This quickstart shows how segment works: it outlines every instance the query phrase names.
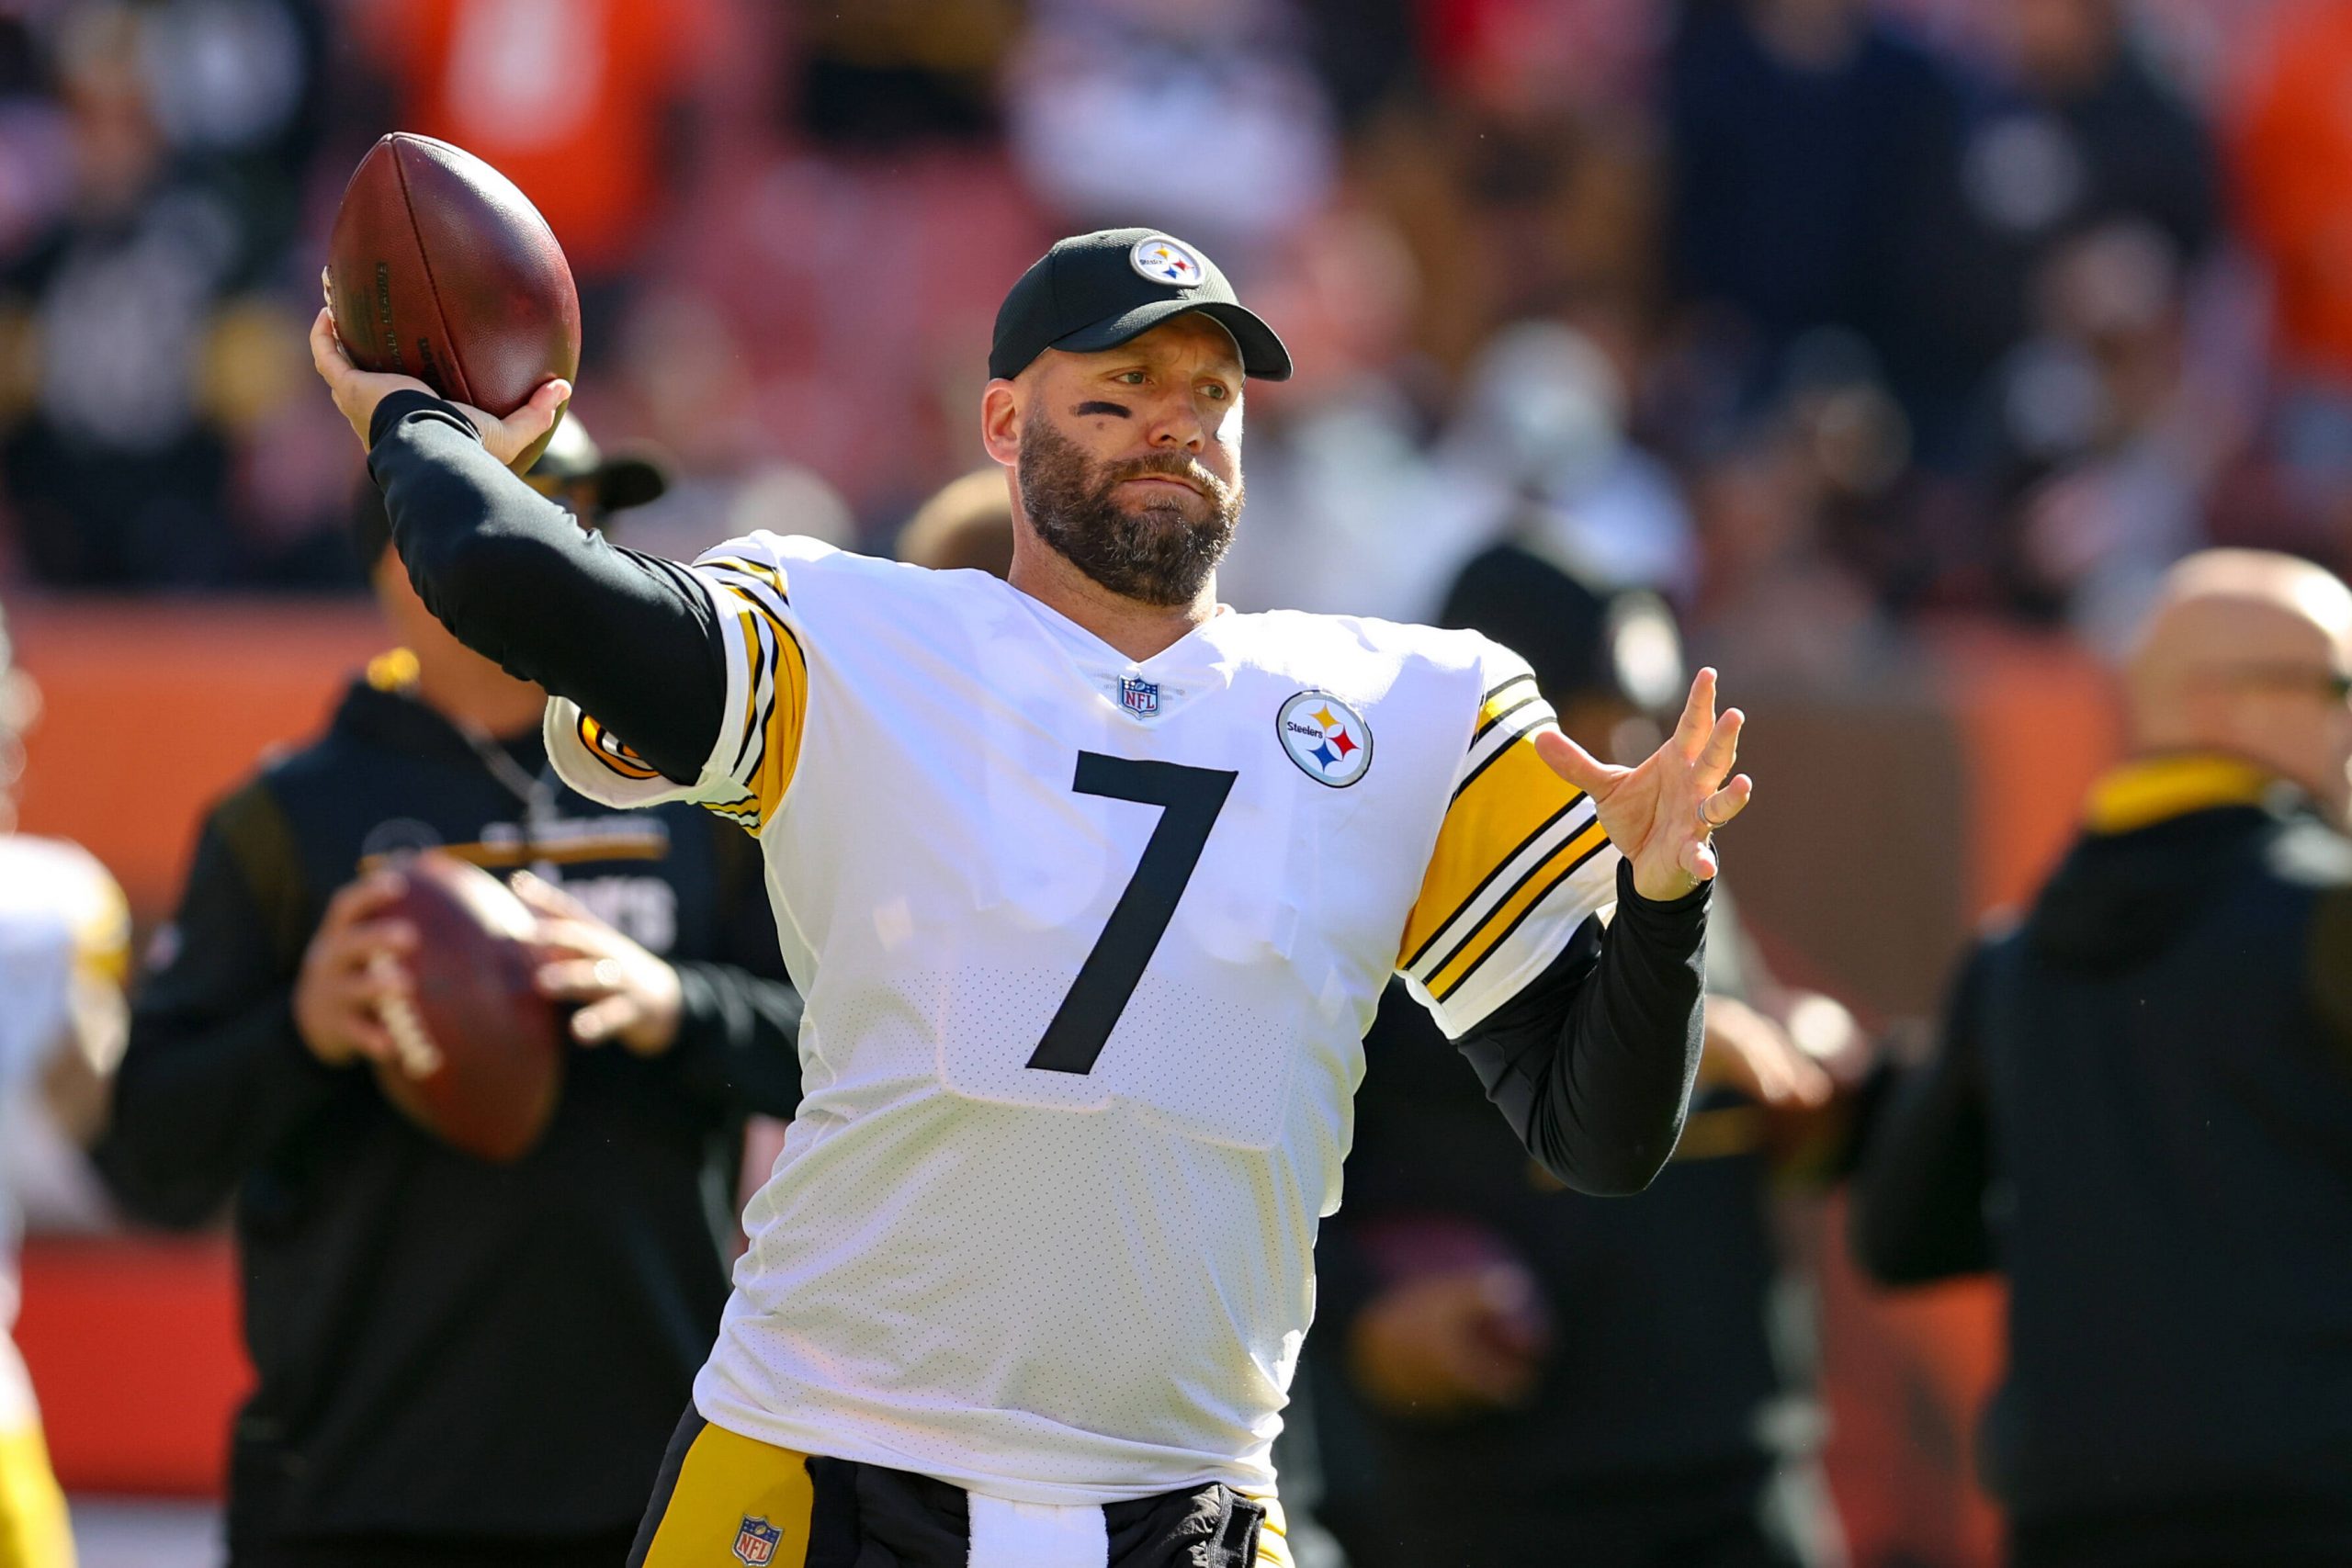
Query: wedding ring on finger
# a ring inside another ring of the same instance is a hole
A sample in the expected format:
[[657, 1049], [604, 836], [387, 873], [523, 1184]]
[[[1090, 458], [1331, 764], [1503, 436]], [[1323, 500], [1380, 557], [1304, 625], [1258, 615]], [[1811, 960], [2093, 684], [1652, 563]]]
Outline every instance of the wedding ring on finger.
[[1713, 796], [1703, 798], [1697, 804], [1697, 815], [1704, 833], [1711, 833], [1726, 824], [1717, 822], [1710, 817], [1708, 807]]

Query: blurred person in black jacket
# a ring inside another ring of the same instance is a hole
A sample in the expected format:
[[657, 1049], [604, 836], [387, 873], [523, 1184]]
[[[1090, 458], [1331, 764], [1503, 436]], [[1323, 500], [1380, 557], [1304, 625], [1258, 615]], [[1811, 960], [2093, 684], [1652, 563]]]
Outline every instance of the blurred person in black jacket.
[[[744, 1114], [789, 1115], [797, 1100], [797, 999], [782, 977], [755, 850], [741, 832], [689, 806], [616, 815], [568, 791], [548, 768], [539, 735], [544, 694], [456, 643], [414, 597], [371, 484], [357, 506], [355, 537], [401, 649], [376, 660], [315, 742], [266, 764], [207, 818], [179, 911], [151, 953], [99, 1165], [127, 1209], [165, 1225], [198, 1224], [232, 1200], [243, 1278], [245, 1337], [259, 1383], [234, 1424], [227, 1531], [232, 1564], [389, 1568], [392, 1565], [623, 1562], [677, 1411], [711, 1342], [725, 1298]], [[539, 1144], [513, 1165], [486, 1164], [437, 1141], [392, 1108], [368, 1066], [389, 1046], [372, 1003], [404, 982], [397, 963], [415, 934], [379, 914], [398, 874], [373, 869], [401, 852], [435, 845], [504, 875], [545, 919], [543, 987], [577, 1007], [560, 1104]], [[662, 476], [646, 462], [604, 458], [570, 420], [531, 476], [585, 523], [660, 492]]]
[[[1773, 987], [1733, 920], [1718, 927], [1708, 952], [1706, 1038], [1694, 1108], [1673, 1160], [1639, 1199], [1603, 1203], [1561, 1189], [1487, 1127], [1493, 1116], [1476, 1086], [1458, 1083], [1450, 1044], [1393, 991], [1369, 1033], [1347, 1202], [1324, 1231], [1322, 1313], [1346, 1360], [1317, 1385], [1361, 1409], [1352, 1424], [1337, 1405], [1324, 1413], [1336, 1494], [1329, 1517], [1364, 1568], [1575, 1562], [1583, 1568], [1819, 1568], [1844, 1561], [1840, 1536], [1812, 1461], [1823, 1427], [1813, 1388], [1809, 1292], [1784, 1258], [1771, 1198], [1782, 1179], [1826, 1177], [1842, 1155], [1860, 1049], [1850, 1017], [1826, 998]], [[1469, 563], [1449, 592], [1442, 624], [1472, 626], [1522, 649], [1564, 728], [1597, 754], [1646, 750], [1683, 678], [1679, 639], [1665, 606], [1646, 592], [1604, 594], [1517, 543], [1496, 546]]]
[[1979, 1435], [1987, 1478], [2010, 1516], [2010, 1561], [2019, 1568], [2283, 1568], [2352, 1561], [2352, 589], [2314, 565], [2260, 552], [2210, 551], [2177, 565], [2142, 630], [2127, 672], [2132, 758], [2096, 784], [2084, 833], [2017, 928], [1982, 942], [1962, 966], [1939, 1046], [1873, 1129], [1855, 1192], [1852, 1240], [1865, 1268], [1891, 1285], [1995, 1269], [2007, 1277], [2009, 1362]]

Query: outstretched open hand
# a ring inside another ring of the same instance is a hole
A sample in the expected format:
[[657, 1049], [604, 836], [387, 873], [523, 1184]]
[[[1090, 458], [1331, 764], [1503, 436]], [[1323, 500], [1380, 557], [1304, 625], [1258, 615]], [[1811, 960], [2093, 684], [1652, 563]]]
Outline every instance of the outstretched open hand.
[[1715, 875], [1719, 864], [1710, 835], [1737, 816], [1752, 796], [1753, 782], [1746, 773], [1729, 779], [1745, 716], [1736, 707], [1715, 716], [1716, 671], [1699, 671], [1674, 733], [1648, 759], [1631, 768], [1604, 763], [1555, 729], [1535, 736], [1537, 752], [1559, 776], [1592, 797], [1603, 830], [1632, 864], [1634, 886], [1643, 897], [1662, 902], [1679, 898]]

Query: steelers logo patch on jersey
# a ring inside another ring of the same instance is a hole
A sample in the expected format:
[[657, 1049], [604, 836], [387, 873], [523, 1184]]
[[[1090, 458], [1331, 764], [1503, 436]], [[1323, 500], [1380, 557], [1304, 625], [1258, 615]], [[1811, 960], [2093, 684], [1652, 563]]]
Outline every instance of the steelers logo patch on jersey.
[[1151, 235], [1138, 242], [1130, 252], [1131, 267], [1148, 280], [1174, 288], [1193, 288], [1204, 282], [1204, 272], [1199, 260], [1181, 243], [1163, 235]]
[[1373, 739], [1367, 724], [1358, 711], [1328, 693], [1310, 689], [1293, 695], [1278, 710], [1276, 732], [1288, 756], [1310, 779], [1339, 789], [1353, 784], [1367, 772], [1373, 754]]
[[632, 780], [650, 780], [659, 776], [658, 771], [646, 762], [623, 741], [583, 712], [580, 716], [577, 728], [581, 740], [594, 757], [613, 773]]

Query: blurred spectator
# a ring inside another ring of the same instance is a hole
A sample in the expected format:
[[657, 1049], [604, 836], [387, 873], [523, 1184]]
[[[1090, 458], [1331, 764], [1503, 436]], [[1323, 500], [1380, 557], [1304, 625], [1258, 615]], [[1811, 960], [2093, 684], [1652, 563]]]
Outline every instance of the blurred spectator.
[[1699, 560], [1695, 533], [1673, 476], [1628, 438], [1628, 395], [1617, 367], [1584, 334], [1553, 322], [1513, 324], [1493, 338], [1465, 377], [1452, 421], [1436, 451], [1442, 491], [1452, 506], [1480, 513], [1478, 538], [1517, 535], [1568, 566], [1579, 580], [1598, 589], [1647, 588], [1688, 601], [1698, 586]]
[[1429, 7], [1419, 0], [1299, 0], [1299, 10], [1308, 28], [1314, 59], [1342, 130], [1352, 133], [1374, 111], [1419, 85], [1421, 69], [1419, 51], [1421, 16]]
[[1622, 105], [1594, 106], [1575, 96], [1565, 80], [1532, 73], [1470, 75], [1457, 94], [1425, 104], [1400, 101], [1364, 128], [1350, 158], [1355, 196], [1379, 212], [1405, 242], [1418, 280], [1411, 344], [1446, 375], [1462, 371], [1496, 330], [1525, 317], [1559, 317], [1600, 342], [1618, 358], [1647, 332], [1659, 293], [1657, 164], [1645, 124]]
[[[102, 1122], [107, 1083], [122, 1046], [121, 991], [130, 936], [128, 910], [111, 875], [78, 845], [14, 833], [12, 788], [22, 755], [17, 735], [33, 716], [34, 694], [28, 677], [13, 665], [5, 622], [0, 622], [0, 983], [7, 1000], [0, 1010], [0, 1118], [8, 1129], [38, 1125], [86, 1140]], [[32, 1388], [11, 1337], [17, 1304], [16, 1254], [20, 1218], [11, 1180], [27, 1152], [12, 1139], [0, 1170], [0, 1561], [15, 1568], [73, 1568], [74, 1555], [62, 1498], [51, 1472]]]
[[585, 335], [592, 344], [614, 325], [619, 296], [654, 239], [667, 232], [672, 186], [693, 165], [695, 93], [708, 73], [723, 15], [708, 0], [357, 0], [354, 26], [376, 62], [396, 83], [398, 127], [449, 140], [489, 162], [515, 182], [548, 220], [582, 288]]
[[2022, 480], [2018, 505], [2014, 591], [2024, 606], [2064, 610], [2095, 646], [2120, 651], [2170, 564], [2202, 543], [2207, 493], [2249, 433], [2244, 414], [2219, 397], [2204, 396], [2188, 377], [2180, 265], [2171, 243], [2154, 227], [2136, 221], [2094, 230], [2055, 250], [2037, 278], [2035, 304], [2040, 331], [2004, 364], [1998, 385], [2007, 438]]
[[247, 367], [257, 344], [240, 325], [258, 319], [227, 307], [234, 293], [267, 280], [288, 236], [312, 94], [310, 11], [270, 0], [130, 6], [95, 1], [61, 11], [43, 39], [63, 110], [72, 198], [0, 258], [0, 343], [12, 363], [0, 371], [0, 468], [22, 552], [40, 578], [66, 584], [221, 583], [245, 574], [272, 541], [242, 539], [233, 519], [231, 428], [242, 412], [256, 412]]
[[[1723, 903], [1709, 939], [1707, 1040], [1694, 1109], [1673, 1161], [1638, 1201], [1605, 1202], [1562, 1190], [1485, 1126], [1492, 1112], [1447, 1043], [1400, 993], [1386, 998], [1369, 1037], [1346, 1203], [1325, 1229], [1324, 1331], [1342, 1345], [1373, 1461], [1331, 1512], [1364, 1568], [1568, 1562], [1598, 1568], [1752, 1568], [1841, 1563], [1836, 1522], [1813, 1460], [1823, 1428], [1814, 1388], [1808, 1289], [1781, 1258], [1772, 1201], [1776, 1180], [1816, 1178], [1841, 1157], [1849, 1110], [1838, 1086], [1860, 1073], [1860, 1053], [1850, 1018], [1828, 998], [1772, 986]], [[1681, 693], [1685, 671], [1671, 619], [1652, 596], [1598, 592], [1536, 551], [1503, 544], [1470, 563], [1447, 596], [1444, 621], [1476, 627], [1523, 652], [1567, 731], [1603, 757], [1647, 754]]]
[[920, 507], [899, 534], [896, 552], [899, 559], [934, 570], [979, 570], [1001, 579], [1009, 575], [1012, 555], [1013, 524], [1004, 472], [994, 464], [954, 480]]
[[1839, 325], [1860, 333], [1882, 356], [1895, 389], [1917, 413], [1958, 403], [1966, 384], [1953, 385], [1932, 274], [1936, 213], [1950, 207], [1960, 119], [1959, 90], [1950, 72], [1857, 0], [1692, 0], [1671, 45], [1662, 106], [1672, 161], [1671, 253], [1675, 283], [1724, 356], [1724, 369], [1752, 393], [1781, 375], [1782, 351], [1807, 330]]
[[2269, 271], [2280, 369], [2293, 381], [2316, 381], [2352, 400], [2352, 118], [2343, 111], [2344, 83], [2352, 79], [2352, 10], [2328, 0], [2295, 0], [2283, 7], [2242, 88], [2232, 167], [2247, 238]]
[[1939, 310], [1954, 323], [1951, 346], [1959, 365], [1981, 372], [2030, 331], [2036, 276], [2058, 247], [2097, 227], [2134, 220], [2154, 231], [2184, 270], [2205, 261], [2220, 229], [2217, 154], [2211, 135], [2180, 93], [2161, 76], [2129, 29], [2123, 0], [2002, 0], [1998, 75], [1973, 109], [1959, 175], [1962, 231], [1937, 230], [1943, 264], [1931, 279]]
[[2005, 0], [2009, 99], [1978, 126], [1967, 152], [1963, 181], [1981, 215], [2021, 237], [2054, 240], [2102, 220], [2135, 216], [2155, 225], [2187, 259], [2202, 258], [2219, 228], [2217, 159], [2211, 139], [2190, 104], [2158, 71], [2131, 30], [2125, 0]]
[[2352, 555], [2352, 122], [2343, 111], [2344, 83], [2352, 68], [2352, 11], [2325, 0], [2297, 0], [2282, 6], [2243, 83], [2233, 167], [2246, 234], [2270, 282], [2277, 404], [2271, 439], [2281, 471], [2281, 504], [2308, 522], [2310, 544], [2341, 561]]
[[1545, 0], [1434, 0], [1422, 6], [1421, 39], [1430, 74], [1440, 91], [1508, 115], [1564, 109], [1581, 114], [1638, 103], [1650, 85], [1650, 72], [1669, 20], [1667, 8], [1645, 0], [1590, 0], [1566, 6]]
[[[1010, 67], [1006, 104], [1013, 155], [1032, 186], [1070, 230], [1136, 222], [1171, 229], [1247, 262], [1293, 227], [1310, 224], [1329, 197], [1337, 158], [1331, 109], [1310, 63], [1306, 31], [1288, 0], [1193, 0], [1173, 6], [1145, 0], [1032, 0], [1031, 24]], [[1170, 157], [1171, 140], [1182, 141], [1183, 156]]]
[[2317, 568], [2282, 556], [2222, 551], [2188, 558], [2167, 579], [2127, 671], [2132, 757], [2092, 790], [2085, 830], [2017, 928], [1982, 942], [1961, 970], [1939, 1049], [1872, 1134], [1855, 1195], [1853, 1243], [1865, 1268], [1891, 1285], [1995, 1269], [2008, 1277], [2008, 1367], [1981, 1430], [1984, 1474], [2010, 1515], [2010, 1561], [2020, 1568], [2292, 1568], [2352, 1560], [2352, 1263], [2342, 1243], [2352, 1224], [2352, 589]]
[[799, 125], [820, 145], [848, 150], [884, 151], [917, 140], [978, 141], [994, 136], [999, 124], [996, 73], [1019, 26], [1021, 0], [863, 0], [854, 6], [798, 7], [794, 42], [797, 62], [796, 102]]
[[1262, 290], [1270, 315], [1283, 321], [1297, 372], [1289, 383], [1255, 385], [1246, 396], [1250, 485], [1243, 521], [1218, 574], [1219, 594], [1244, 611], [1284, 607], [1413, 620], [1428, 612], [1438, 574], [1468, 546], [1423, 512], [1437, 497], [1427, 447], [1430, 416], [1419, 400], [1409, 338], [1422, 283], [1400, 234], [1381, 214], [1352, 207], [1336, 211], [1286, 248]]
[[1801, 373], [1779, 401], [1748, 418], [1699, 460], [1691, 491], [1705, 556], [1703, 585], [1692, 620], [1692, 637], [1709, 661], [1738, 671], [1744, 681], [1834, 689], [1884, 673], [1894, 649], [1892, 627], [1883, 616], [1869, 585], [1834, 547], [1832, 529], [1841, 512], [1854, 518], [1883, 494], [1902, 468], [1902, 420], [1889, 400], [1869, 381], [1835, 371], [1816, 381]]

